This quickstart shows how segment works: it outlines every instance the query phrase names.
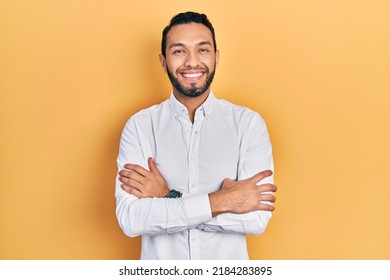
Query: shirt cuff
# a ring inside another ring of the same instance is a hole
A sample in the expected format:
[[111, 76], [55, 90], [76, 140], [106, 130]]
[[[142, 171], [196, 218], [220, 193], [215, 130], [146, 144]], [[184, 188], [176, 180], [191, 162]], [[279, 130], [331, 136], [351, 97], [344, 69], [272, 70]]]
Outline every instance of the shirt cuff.
[[185, 208], [185, 212], [188, 220], [188, 226], [193, 227], [205, 223], [209, 222], [212, 218], [211, 209], [208, 194], [202, 194], [202, 195], [187, 197], [183, 197], [183, 203]]

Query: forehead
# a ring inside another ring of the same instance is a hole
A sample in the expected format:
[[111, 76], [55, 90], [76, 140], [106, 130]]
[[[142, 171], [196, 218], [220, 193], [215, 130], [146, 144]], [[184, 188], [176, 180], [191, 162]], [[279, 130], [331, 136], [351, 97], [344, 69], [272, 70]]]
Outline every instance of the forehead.
[[205, 25], [198, 23], [189, 23], [185, 24], [181, 24], [173, 26], [170, 30], [167, 35], [167, 48], [172, 44], [180, 43], [186, 45], [196, 44], [200, 42], [209, 42], [213, 45], [212, 33]]

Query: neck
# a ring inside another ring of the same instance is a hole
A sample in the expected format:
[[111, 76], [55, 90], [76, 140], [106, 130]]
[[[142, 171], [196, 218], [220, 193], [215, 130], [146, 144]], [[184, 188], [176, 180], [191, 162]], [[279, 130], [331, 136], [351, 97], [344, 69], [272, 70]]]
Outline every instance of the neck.
[[203, 104], [209, 95], [210, 93], [210, 88], [204, 92], [204, 93], [199, 96], [195, 97], [189, 97], [184, 95], [179, 92], [174, 88], [173, 93], [177, 100], [181, 103], [186, 107], [188, 111], [189, 117], [192, 123], [194, 122], [195, 111]]

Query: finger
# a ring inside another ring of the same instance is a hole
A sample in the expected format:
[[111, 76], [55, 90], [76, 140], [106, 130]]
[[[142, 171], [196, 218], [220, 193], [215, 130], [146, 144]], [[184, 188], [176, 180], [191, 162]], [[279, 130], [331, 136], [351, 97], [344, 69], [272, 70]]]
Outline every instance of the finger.
[[126, 178], [139, 182], [140, 184], [144, 184], [145, 180], [145, 177], [136, 172], [130, 172], [129, 176]]
[[271, 211], [271, 212], [275, 210], [275, 207], [272, 205], [260, 203], [259, 210], [267, 211]]
[[136, 172], [132, 171], [121, 170], [119, 173], [119, 178], [123, 178], [132, 179], [137, 181], [144, 184], [145, 178], [146, 177]]
[[119, 181], [126, 185], [130, 187], [136, 188], [138, 191], [142, 192], [143, 186], [142, 184], [137, 181], [135, 181], [135, 180], [123, 177], [119, 177]]
[[270, 194], [264, 194], [260, 195], [260, 203], [263, 202], [269, 202], [274, 203], [276, 201], [276, 197], [274, 195]]
[[121, 170], [118, 172], [119, 176], [120, 176], [124, 177], [129, 178], [131, 173], [135, 173], [133, 171], [125, 170]]
[[259, 185], [258, 188], [261, 193], [266, 192], [276, 192], [277, 190], [277, 186], [272, 184], [261, 184], [263, 185]]
[[154, 161], [150, 156], [148, 159], [148, 164], [149, 170], [153, 173], [160, 175], [161, 175]]
[[128, 193], [137, 197], [138, 198], [143, 198], [143, 194], [140, 192], [135, 188], [128, 186], [124, 184], [122, 184], [121, 187], [124, 191]]
[[133, 171], [138, 173], [144, 176], [146, 176], [147, 175], [149, 171], [142, 167], [143, 166], [132, 164], [125, 164], [124, 167], [125, 169]]
[[270, 176], [274, 173], [270, 170], [265, 170], [256, 174], [250, 178], [248, 180], [252, 182], [257, 183], [259, 182], [265, 178]]

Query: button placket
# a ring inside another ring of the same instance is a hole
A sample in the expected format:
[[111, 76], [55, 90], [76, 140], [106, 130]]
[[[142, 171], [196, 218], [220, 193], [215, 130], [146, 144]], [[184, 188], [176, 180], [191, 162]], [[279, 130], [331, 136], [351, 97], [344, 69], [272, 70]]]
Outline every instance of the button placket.
[[199, 134], [198, 132], [201, 125], [203, 121], [203, 117], [198, 117], [196, 122], [193, 125], [191, 131], [190, 137], [189, 158], [189, 193], [195, 195], [199, 194], [198, 181], [199, 180], [198, 175], [198, 164], [199, 142]]

